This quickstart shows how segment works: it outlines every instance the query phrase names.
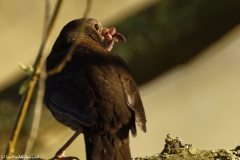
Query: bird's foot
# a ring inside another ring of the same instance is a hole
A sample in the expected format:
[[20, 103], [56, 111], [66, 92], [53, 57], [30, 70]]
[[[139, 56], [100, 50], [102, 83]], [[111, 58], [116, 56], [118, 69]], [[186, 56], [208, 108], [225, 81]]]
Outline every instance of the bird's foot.
[[79, 158], [75, 157], [55, 157], [50, 160], [81, 160]]
[[61, 152], [57, 152], [56, 155], [50, 160], [80, 160], [76, 157], [65, 157], [65, 151]]
[[117, 30], [113, 27], [109, 28], [111, 29], [105, 28], [104, 28], [101, 34], [103, 36], [106, 41], [106, 43], [104, 47], [109, 51], [111, 51], [114, 45], [114, 42], [118, 42], [118, 40], [120, 40], [124, 42], [126, 42], [126, 41], [125, 37], [121, 34], [115, 31]]

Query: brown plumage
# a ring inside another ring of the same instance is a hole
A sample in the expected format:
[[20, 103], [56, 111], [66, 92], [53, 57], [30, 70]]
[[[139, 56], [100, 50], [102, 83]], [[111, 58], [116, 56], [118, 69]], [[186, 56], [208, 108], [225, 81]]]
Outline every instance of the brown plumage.
[[[68, 62], [60, 73], [49, 76], [46, 81], [46, 85], [44, 102], [51, 112], [54, 117], [61, 123], [71, 128], [84, 134], [86, 149], [87, 160], [131, 160], [129, 144], [129, 129], [134, 137], [136, 135], [136, 128], [135, 123], [146, 133], [146, 120], [144, 110], [136, 83], [133, 79], [125, 62], [118, 56], [110, 51], [115, 39], [122, 39], [121, 35], [117, 33], [112, 33], [111, 29], [104, 29], [98, 21], [93, 19], [86, 19], [86, 26], [81, 41], [77, 46], [72, 57], [71, 61]], [[63, 28], [53, 47], [51, 52], [47, 59], [47, 71], [51, 70], [60, 63], [69, 50], [71, 46], [77, 38], [79, 29], [83, 22], [83, 19], [78, 19], [70, 22]], [[104, 48], [103, 42], [108, 43]], [[111, 33], [106, 33], [107, 30]]]

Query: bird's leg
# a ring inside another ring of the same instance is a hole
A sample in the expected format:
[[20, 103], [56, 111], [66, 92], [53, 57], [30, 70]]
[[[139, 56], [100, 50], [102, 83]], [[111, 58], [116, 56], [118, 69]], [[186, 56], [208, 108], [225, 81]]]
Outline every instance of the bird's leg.
[[101, 34], [104, 38], [106, 41], [106, 43], [104, 47], [109, 51], [111, 51], [114, 45], [114, 42], [120, 40], [124, 42], [126, 42], [126, 41], [125, 37], [121, 34], [115, 31], [117, 30], [113, 27], [109, 28], [111, 29], [105, 28], [104, 28]]
[[72, 142], [76, 139], [81, 132], [80, 128], [79, 130], [77, 130], [71, 138], [61, 147], [52, 159], [55, 160], [68, 160], [79, 159], [75, 157], [64, 157], [65, 150], [69, 147]]

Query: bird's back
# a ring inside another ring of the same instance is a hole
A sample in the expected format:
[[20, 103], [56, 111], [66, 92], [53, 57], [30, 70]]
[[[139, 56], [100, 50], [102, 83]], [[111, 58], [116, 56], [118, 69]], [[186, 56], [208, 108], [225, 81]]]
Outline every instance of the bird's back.
[[[49, 77], [46, 81], [47, 88], [46, 86], [45, 102], [55, 118], [59, 121], [75, 130], [82, 127], [85, 138], [88, 159], [97, 159], [101, 157], [104, 160], [114, 156], [115, 152], [119, 154], [117, 157], [123, 157], [123, 159], [131, 159], [128, 141], [129, 129], [136, 131], [134, 115], [133, 111], [128, 107], [125, 98], [122, 83], [119, 77], [119, 74], [128, 74], [129, 72], [125, 64], [119, 57], [110, 52], [103, 50], [91, 50], [91, 47], [85, 47], [79, 46], [74, 53], [71, 61], [67, 63], [63, 70], [58, 74]], [[56, 59], [61, 59], [66, 55], [68, 50], [64, 50], [50, 55], [47, 60], [47, 70], [51, 70], [56, 65]], [[72, 115], [70, 120], [67, 115]], [[126, 73], [120, 73], [123, 69]], [[85, 119], [81, 117], [90, 116]]]

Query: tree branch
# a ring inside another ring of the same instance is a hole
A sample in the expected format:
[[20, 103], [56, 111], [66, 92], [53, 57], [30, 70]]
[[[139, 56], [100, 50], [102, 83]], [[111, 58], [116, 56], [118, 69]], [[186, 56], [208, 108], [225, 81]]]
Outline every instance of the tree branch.
[[[4, 153], [4, 155], [6, 155], [10, 156], [13, 154], [15, 147], [22, 125], [24, 119], [30, 102], [32, 97], [33, 92], [38, 81], [40, 72], [42, 54], [44, 50], [49, 42], [50, 37], [53, 30], [53, 27], [55, 23], [56, 19], [62, 3], [62, 0], [59, 0], [56, 5], [56, 7], [54, 13], [47, 29], [46, 37], [45, 38], [42, 43], [39, 51], [34, 64], [33, 66], [34, 70], [32, 74], [29, 77], [29, 87], [22, 97], [19, 107], [19, 111], [18, 111], [14, 125], [10, 135], [10, 137]], [[2, 159], [6, 159], [6, 156], [5, 158]]]

